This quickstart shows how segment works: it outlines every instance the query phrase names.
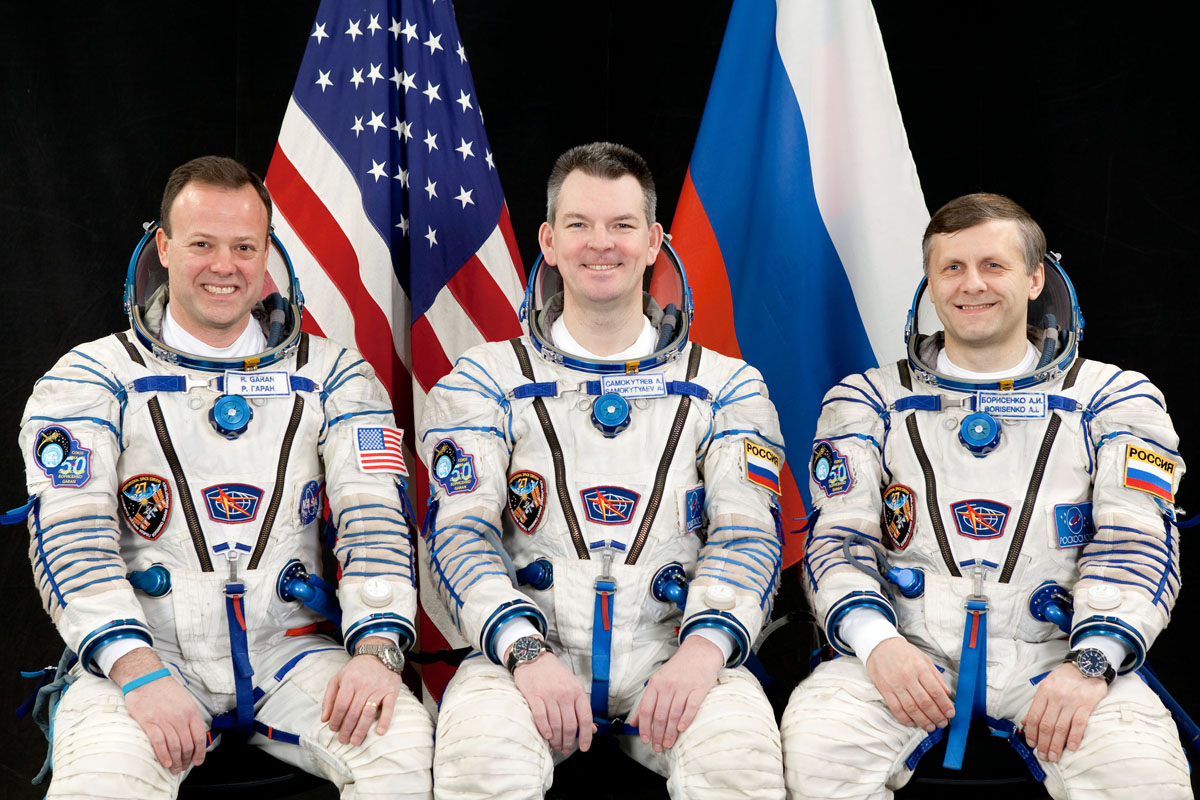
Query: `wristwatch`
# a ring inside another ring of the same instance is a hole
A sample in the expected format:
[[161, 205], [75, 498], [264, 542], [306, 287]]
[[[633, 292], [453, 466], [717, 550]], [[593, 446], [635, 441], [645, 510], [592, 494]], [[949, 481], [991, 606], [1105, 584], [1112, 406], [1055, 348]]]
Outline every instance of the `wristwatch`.
[[1064, 661], [1074, 664], [1086, 678], [1103, 678], [1107, 684], [1111, 684], [1115, 677], [1116, 673], [1103, 652], [1095, 648], [1085, 648], [1068, 651]]
[[360, 644], [355, 647], [354, 655], [374, 655], [390, 670], [398, 674], [402, 671], [404, 661], [402, 651], [394, 644]]
[[507, 668], [512, 674], [518, 665], [532, 661], [544, 652], [553, 654], [553, 650], [544, 640], [531, 636], [526, 636], [517, 639], [513, 644], [506, 662]]

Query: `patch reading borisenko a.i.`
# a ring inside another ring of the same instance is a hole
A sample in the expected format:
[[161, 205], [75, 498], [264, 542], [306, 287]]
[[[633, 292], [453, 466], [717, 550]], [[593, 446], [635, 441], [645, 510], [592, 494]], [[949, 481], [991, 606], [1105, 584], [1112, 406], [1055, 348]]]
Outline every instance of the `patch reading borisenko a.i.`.
[[35, 460], [39, 467], [51, 480], [52, 486], [59, 488], [80, 488], [90, 481], [90, 458], [91, 450], [80, 445], [67, 428], [56, 425], [46, 427], [38, 431], [34, 438], [34, 452]]
[[916, 512], [915, 493], [911, 488], [900, 484], [892, 484], [885, 489], [882, 495], [882, 515], [881, 524], [896, 550], [904, 550], [911, 540], [916, 528]]
[[508, 480], [508, 509], [511, 517], [518, 528], [527, 534], [532, 534], [542, 520], [546, 507], [546, 483], [544, 477], [537, 473], [525, 469], [511, 474]]
[[160, 536], [169, 519], [171, 504], [169, 483], [163, 477], [151, 474], [141, 474], [130, 477], [121, 483], [119, 494], [120, 505], [124, 517], [132, 530], [144, 538], [153, 541]]
[[1178, 464], [1175, 460], [1161, 455], [1153, 450], [1127, 443], [1126, 448], [1123, 486], [1148, 493], [1169, 503], [1174, 503], [1173, 487]]
[[814, 482], [820, 487], [828, 498], [847, 493], [853, 485], [853, 479], [850, 471], [847, 457], [840, 453], [830, 442], [822, 440], [814, 443], [811, 464], [811, 470]]

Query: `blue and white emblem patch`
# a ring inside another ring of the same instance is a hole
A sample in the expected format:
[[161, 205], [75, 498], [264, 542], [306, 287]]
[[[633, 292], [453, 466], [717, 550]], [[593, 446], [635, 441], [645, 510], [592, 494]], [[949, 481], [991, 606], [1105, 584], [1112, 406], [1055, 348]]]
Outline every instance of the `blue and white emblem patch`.
[[690, 533], [700, 529], [703, 525], [705, 491], [703, 486], [699, 486], [692, 489], [687, 490], [685, 494], [685, 530]]
[[432, 469], [434, 480], [445, 489], [448, 495], [473, 492], [478, 485], [478, 479], [474, 466], [474, 456], [466, 453], [451, 439], [443, 439], [435, 446], [432, 459]]
[[1080, 547], [1092, 541], [1095, 533], [1092, 517], [1092, 502], [1080, 502], [1071, 504], [1059, 504], [1054, 507], [1054, 515], [1058, 548], [1065, 549]]
[[256, 517], [263, 494], [263, 490], [252, 485], [231, 483], [211, 486], [204, 489], [203, 494], [209, 518], [215, 522], [230, 524], [235, 524], [253, 521]]
[[1001, 537], [1011, 510], [1010, 506], [994, 501], [979, 499], [974, 499], [952, 503], [951, 509], [958, 532], [965, 537], [976, 539], [991, 539]]
[[599, 486], [585, 489], [580, 492], [583, 501], [586, 518], [593, 522], [608, 525], [621, 525], [630, 523], [640, 497], [638, 493], [620, 487], [610, 486]]
[[847, 457], [839, 452], [830, 442], [822, 440], [815, 443], [810, 466], [813, 479], [817, 486], [823, 490], [827, 497], [834, 497], [848, 492], [853, 485], [853, 477], [850, 471]]
[[311, 480], [305, 484], [301, 492], [299, 507], [299, 521], [302, 526], [307, 526], [316, 520], [321, 510], [321, 487], [317, 480]]
[[52, 486], [59, 488], [82, 488], [90, 479], [90, 449], [81, 446], [66, 428], [61, 426], [49, 426], [38, 431], [34, 438], [34, 452], [35, 460], [39, 467], [51, 480]]

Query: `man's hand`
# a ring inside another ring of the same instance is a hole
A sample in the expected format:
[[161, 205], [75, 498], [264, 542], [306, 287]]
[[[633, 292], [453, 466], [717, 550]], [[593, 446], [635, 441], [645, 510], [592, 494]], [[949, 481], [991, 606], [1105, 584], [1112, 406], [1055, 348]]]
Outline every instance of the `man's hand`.
[[[363, 742], [372, 724], [377, 720], [376, 733], [382, 735], [388, 730], [397, 698], [403, 687], [401, 676], [387, 668], [377, 656], [368, 654], [355, 655], [330, 681], [323, 699], [321, 722], [328, 722], [331, 731], [339, 733], [338, 739], [342, 744], [351, 743], [357, 746]], [[382, 637], [366, 636], [360, 644], [391, 644], [390, 640]]]
[[516, 686], [529, 704], [535, 724], [540, 734], [547, 739], [552, 749], [568, 755], [573, 751], [577, 735], [580, 751], [588, 751], [595, 730], [589, 700], [576, 676], [551, 652], [543, 652], [532, 661], [517, 665], [513, 675]]
[[1068, 750], [1075, 751], [1079, 747], [1092, 711], [1108, 692], [1108, 685], [1104, 678], [1086, 678], [1073, 663], [1064, 663], [1053, 670], [1038, 685], [1031, 707], [1022, 721], [1028, 746], [1037, 752], [1038, 757], [1044, 761], [1057, 762], [1062, 755], [1064, 742]]
[[928, 732], [946, 726], [954, 714], [954, 706], [941, 675], [927, 655], [902, 637], [893, 637], [883, 641], [872, 650], [866, 666], [869, 677], [886, 702], [892, 714], [902, 724], [921, 728]]
[[629, 721], [630, 725], [637, 725], [643, 742], [651, 744], [656, 753], [674, 745], [678, 735], [692, 723], [703, 699], [715, 684], [718, 674], [724, 666], [724, 656], [716, 644], [700, 636], [693, 635], [684, 639], [676, 653], [651, 675], [641, 701]]
[[[125, 695], [125, 704], [130, 715], [147, 734], [158, 761], [174, 774], [178, 774], [191, 765], [200, 765], [204, 760], [207, 746], [206, 725], [195, 700], [172, 674], [134, 689]], [[150, 647], [143, 647], [131, 651], [117, 659], [110, 671], [110, 678], [119, 686], [163, 668], [162, 662]]]

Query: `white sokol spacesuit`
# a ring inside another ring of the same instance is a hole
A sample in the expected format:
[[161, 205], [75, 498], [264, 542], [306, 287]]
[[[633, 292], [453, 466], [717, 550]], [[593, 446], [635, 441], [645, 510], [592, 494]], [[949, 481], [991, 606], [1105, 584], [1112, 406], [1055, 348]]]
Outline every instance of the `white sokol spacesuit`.
[[[126, 711], [120, 688], [106, 678], [94, 659], [106, 647], [124, 647], [129, 640], [149, 644], [196, 700], [215, 737], [224, 728], [251, 729], [251, 743], [336, 784], [344, 797], [429, 797], [433, 725], [424, 707], [404, 688], [385, 736], [371, 730], [362, 745], [341, 744], [319, 717], [327, 684], [365, 634], [390, 635], [412, 644], [416, 606], [411, 544], [395, 471], [372, 469], [379, 439], [393, 424], [389, 401], [373, 371], [356, 352], [299, 331], [298, 292], [282, 251], [271, 256], [275, 284], [292, 287], [293, 301], [275, 315], [277, 340], [256, 358], [223, 362], [195, 358], [165, 346], [159, 336], [164, 315], [165, 271], [156, 266], [151, 230], [132, 259], [126, 297], [133, 329], [71, 349], [37, 384], [25, 410], [20, 437], [32, 505], [30, 561], [46, 608], [78, 663], [52, 717], [53, 780], [48, 797], [173, 798], [183, 775], [173, 775], [159, 763], [144, 732]], [[284, 601], [278, 588], [288, 575], [321, 573], [320, 515], [323, 489], [338, 533], [335, 554], [341, 574], [337, 590], [346, 648], [314, 630], [323, 618], [296, 600]], [[160, 585], [138, 583], [146, 575], [160, 578]]]
[[[1046, 357], [1031, 371], [1008, 380], [972, 382], [936, 371], [942, 336], [918, 337], [915, 308], [909, 319], [909, 360], [848, 377], [826, 395], [813, 449], [809, 478], [819, 516], [807, 542], [803, 576], [819, 623], [839, 657], [821, 665], [793, 693], [781, 724], [789, 797], [886, 798], [907, 782], [921, 754], [947, 731], [930, 734], [896, 721], [846, 639], [840, 623], [855, 609], [875, 609], [936, 663], [957, 700], [948, 745], [961, 718], [981, 720], [1009, 739], [1054, 797], [1191, 797], [1187, 765], [1173, 722], [1158, 697], [1133, 672], [1169, 618], [1180, 580], [1173, 500], [1184, 468], [1162, 394], [1142, 375], [1075, 355], [1082, 324], [1071, 285], [1057, 263], [1047, 259], [1044, 298], [1031, 305], [1030, 321], [1046, 310], [1072, 322], [1065, 334], [1047, 336]], [[1029, 709], [1040, 677], [1062, 663], [1070, 646], [1116, 639], [1120, 673], [1090, 717], [1079, 750], [1065, 750], [1057, 763], [1041, 762], [1012, 731]], [[845, 541], [856, 534], [880, 546], [893, 567], [921, 571], [924, 583], [888, 598], [881, 582], [852, 565], [845, 554], [872, 568], [877, 560], [870, 546]], [[1044, 611], [1047, 598], [1061, 600], [1071, 627], [1068, 638]]]
[[[556, 270], [535, 264], [526, 298], [531, 334], [511, 342], [485, 344], [468, 351], [428, 396], [418, 442], [431, 474], [432, 509], [425, 525], [432, 581], [456, 626], [477, 651], [464, 661], [447, 690], [439, 711], [434, 780], [437, 798], [536, 798], [550, 788], [556, 756], [535, 726], [528, 706], [501, 661], [500, 630], [514, 621], [535, 626], [584, 686], [603, 735], [634, 712], [650, 675], [676, 651], [680, 639], [702, 630], [733, 645], [726, 665], [693, 721], [673, 747], [656, 754], [636, 736], [619, 735], [622, 748], [666, 778], [672, 797], [704, 798], [783, 797], [777, 726], [763, 690], [741, 664], [770, 609], [779, 574], [781, 550], [776, 499], [783, 449], [776, 413], [759, 374], [746, 364], [686, 342], [691, 300], [684, 279], [674, 285], [680, 314], [664, 299], [666, 315], [648, 295], [645, 309], [663, 345], [643, 359], [601, 362], [573, 357], [555, 347], [548, 332], [561, 311], [561, 295], [552, 296]], [[684, 612], [671, 602], [671, 574], [692, 579]], [[674, 254], [660, 256], [683, 275]]]

